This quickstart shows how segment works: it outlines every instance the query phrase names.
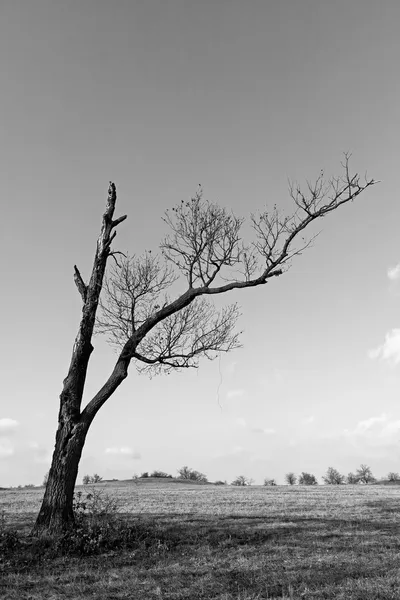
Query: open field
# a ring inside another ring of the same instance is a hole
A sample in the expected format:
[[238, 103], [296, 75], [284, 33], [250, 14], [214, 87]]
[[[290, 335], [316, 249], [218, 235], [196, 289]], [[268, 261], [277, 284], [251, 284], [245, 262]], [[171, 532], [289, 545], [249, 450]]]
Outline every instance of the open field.
[[[177, 483], [172, 481], [109, 482], [94, 486], [117, 498], [124, 518], [142, 526], [141, 531], [151, 532], [152, 543], [95, 556], [74, 558], [62, 556], [50, 559], [29, 552], [29, 543], [22, 548], [19, 560], [0, 560], [0, 597], [9, 600], [22, 599], [146, 599], [157, 598], [180, 600], [191, 599], [245, 600], [291, 598], [378, 600], [400, 598], [400, 486], [249, 487], [245, 488]], [[32, 526], [44, 489], [0, 490], [0, 510], [5, 512], [6, 526], [27, 533]], [[85, 492], [93, 486], [80, 487], [76, 490]]]

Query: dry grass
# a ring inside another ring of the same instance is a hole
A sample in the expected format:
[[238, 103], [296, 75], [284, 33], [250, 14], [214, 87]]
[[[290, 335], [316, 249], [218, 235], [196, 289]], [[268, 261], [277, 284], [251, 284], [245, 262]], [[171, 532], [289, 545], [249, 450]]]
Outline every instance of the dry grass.
[[[0, 597], [10, 600], [22, 598], [131, 599], [191, 599], [246, 600], [288, 598], [387, 600], [400, 598], [400, 487], [378, 486], [239, 488], [148, 481], [144, 482], [117, 482], [96, 485], [119, 499], [123, 513], [151, 534], [151, 543], [103, 555], [77, 559], [64, 557], [11, 563], [3, 562]], [[44, 490], [9, 490], [0, 493], [0, 509], [5, 511], [8, 523], [26, 532], [32, 524]]]

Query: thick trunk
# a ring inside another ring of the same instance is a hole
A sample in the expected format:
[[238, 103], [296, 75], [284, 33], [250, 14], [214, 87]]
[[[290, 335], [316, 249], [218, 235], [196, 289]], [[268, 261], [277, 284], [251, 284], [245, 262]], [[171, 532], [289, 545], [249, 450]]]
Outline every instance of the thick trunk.
[[35, 535], [45, 534], [58, 535], [74, 525], [73, 504], [73, 497], [79, 463], [87, 434], [88, 426], [79, 421], [75, 422], [73, 417], [66, 418], [60, 412], [59, 425], [56, 436], [56, 442], [47, 484], [40, 511], [32, 532]]
[[101, 231], [98, 239], [92, 272], [89, 284], [85, 284], [76, 265], [74, 279], [83, 302], [82, 315], [72, 354], [70, 365], [60, 397], [60, 408], [54, 453], [42, 505], [32, 532], [37, 535], [43, 533], [58, 534], [74, 524], [73, 497], [80, 459], [89, 427], [98, 409], [108, 398], [120, 383], [121, 379], [112, 387], [106, 390], [96, 402], [89, 413], [81, 414], [81, 404], [89, 361], [93, 348], [91, 342], [102, 285], [108, 257], [112, 254], [110, 245], [116, 234], [114, 230], [118, 224], [125, 220], [126, 216], [113, 220], [116, 198], [116, 189], [114, 184], [110, 181], [106, 210], [103, 215]]

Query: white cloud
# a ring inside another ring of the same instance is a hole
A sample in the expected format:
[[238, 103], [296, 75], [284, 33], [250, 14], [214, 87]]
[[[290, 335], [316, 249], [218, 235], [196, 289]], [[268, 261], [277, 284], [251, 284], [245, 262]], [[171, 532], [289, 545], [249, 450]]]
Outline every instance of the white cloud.
[[230, 375], [233, 375], [234, 371], [235, 372], [237, 364], [238, 364], [237, 361], [232, 361], [226, 368], [226, 373]]
[[310, 415], [310, 416], [304, 418], [302, 421], [303, 424], [311, 424], [315, 422], [315, 417], [314, 415]]
[[372, 359], [379, 359], [386, 360], [396, 365], [396, 364], [400, 363], [400, 329], [393, 329], [386, 334], [384, 343], [376, 348], [369, 351], [368, 355]]
[[227, 391], [226, 396], [229, 400], [230, 399], [243, 396], [245, 392], [243, 389], [232, 389]]
[[19, 424], [16, 420], [9, 418], [1, 418], [0, 421], [0, 435], [8, 435], [14, 432], [16, 428], [17, 428]]
[[51, 452], [45, 447], [41, 445], [37, 442], [32, 442], [29, 446], [29, 455], [33, 458], [34, 462], [42, 464], [49, 464], [51, 460]]
[[230, 454], [236, 455], [241, 454], [243, 454], [245, 451], [244, 447], [238, 445], [238, 446], [233, 447], [233, 448]]
[[6, 443], [7, 444], [0, 444], [0, 459], [2, 458], [6, 458], [14, 454], [14, 448], [10, 445]]
[[387, 271], [387, 275], [390, 280], [393, 281], [400, 279], [400, 263], [393, 267], [389, 267]]
[[276, 433], [274, 429], [270, 428], [254, 427], [252, 428], [252, 432], [256, 433], [260, 433], [266, 435], [272, 435]]
[[141, 458], [141, 457], [140, 453], [136, 451], [131, 448], [126, 446], [127, 447], [109, 447], [105, 449], [105, 453], [111, 455], [118, 455], [128, 457], [137, 460]]
[[384, 412], [382, 415], [369, 418], [358, 422], [354, 429], [349, 430], [345, 429], [342, 435], [355, 446], [361, 446], [376, 447], [400, 445], [400, 420], [391, 420]]

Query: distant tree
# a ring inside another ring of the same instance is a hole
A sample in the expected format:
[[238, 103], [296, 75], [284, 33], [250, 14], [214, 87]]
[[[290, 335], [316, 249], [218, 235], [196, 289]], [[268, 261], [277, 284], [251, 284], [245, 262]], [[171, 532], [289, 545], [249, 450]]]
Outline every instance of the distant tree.
[[295, 485], [297, 481], [297, 477], [296, 476], [293, 472], [290, 472], [285, 475], [285, 480], [288, 485]]
[[49, 472], [48, 470], [44, 476], [42, 486], [44, 486], [44, 488], [47, 484], [49, 473]]
[[360, 483], [368, 484], [372, 483], [376, 481], [374, 476], [373, 475], [370, 467], [364, 464], [361, 464], [359, 468], [358, 470], [357, 468], [356, 474]]
[[329, 467], [326, 473], [322, 478], [325, 484], [330, 485], [340, 485], [345, 483], [345, 476], [340, 473], [339, 472], [339, 471], [332, 467]]
[[103, 478], [99, 475], [95, 473], [92, 477], [91, 479], [91, 483], [97, 483], [101, 482]]
[[298, 481], [299, 485], [317, 485], [318, 483], [316, 477], [312, 474], [310, 474], [306, 472], [302, 472], [300, 476]]
[[214, 482], [214, 485], [226, 485], [227, 483], [226, 481], [218, 480]]
[[90, 476], [86, 474], [86, 476], [85, 474], [82, 480], [83, 485], [89, 485], [87, 484], [91, 483], [91, 478]]
[[147, 478], [149, 477], [149, 473], [147, 472], [143, 472], [140, 476], [140, 478]]
[[192, 469], [186, 466], [182, 466], [178, 471], [179, 477], [181, 479], [196, 481], [201, 482], [207, 482], [207, 478], [206, 475], [198, 471]]
[[133, 481], [137, 482], [139, 480], [139, 476], [135, 473], [134, 473], [131, 478]]
[[400, 480], [400, 476], [399, 473], [395, 472], [389, 472], [387, 476], [388, 481], [392, 482], [396, 482]]
[[346, 479], [348, 484], [357, 484], [359, 483], [359, 479], [358, 475], [351, 472], [348, 474]]
[[263, 485], [266, 486], [276, 486], [276, 480], [274, 479], [265, 478], [264, 481]]
[[172, 478], [172, 475], [169, 474], [160, 470], [155, 470], [151, 473], [150, 477], [161, 478]]
[[[80, 461], [89, 430], [99, 411], [128, 376], [131, 362], [139, 369], [155, 374], [197, 366], [201, 357], [212, 358], [222, 352], [228, 352], [240, 346], [239, 335], [235, 328], [240, 312], [236, 303], [217, 309], [209, 299], [236, 290], [241, 292], [263, 286], [284, 274], [292, 260], [313, 242], [304, 238], [311, 225], [352, 201], [375, 183], [373, 179], [363, 181], [358, 174], [350, 172], [349, 155], [345, 155], [342, 176], [326, 179], [322, 171], [314, 182], [307, 182], [305, 189], [293, 183], [289, 191], [294, 204], [292, 214], [284, 215], [275, 205], [252, 216], [253, 239], [248, 243], [242, 239], [243, 220], [228, 210], [206, 200], [200, 188], [191, 200], [179, 202], [172, 210], [165, 213], [164, 221], [170, 232], [160, 244], [161, 256], [152, 255], [149, 251], [135, 257], [128, 257], [112, 247], [117, 227], [126, 219], [126, 215], [114, 219], [117, 196], [115, 184], [111, 181], [90, 277], [86, 283], [78, 268], [74, 266], [74, 280], [82, 302], [81, 316], [69, 366], [60, 396], [60, 406], [54, 450], [47, 484], [33, 533], [57, 535], [74, 524], [73, 496]], [[92, 342], [96, 326], [118, 349], [118, 354], [110, 374], [92, 397], [84, 401], [88, 369], [94, 347]], [[112, 259], [116, 263], [107, 274], [107, 266]], [[139, 228], [146, 226], [135, 218]], [[178, 295], [171, 298], [177, 288]]]
[[243, 475], [239, 475], [236, 479], [232, 481], [231, 485], [238, 486], [250, 486], [254, 481], [254, 480]]

